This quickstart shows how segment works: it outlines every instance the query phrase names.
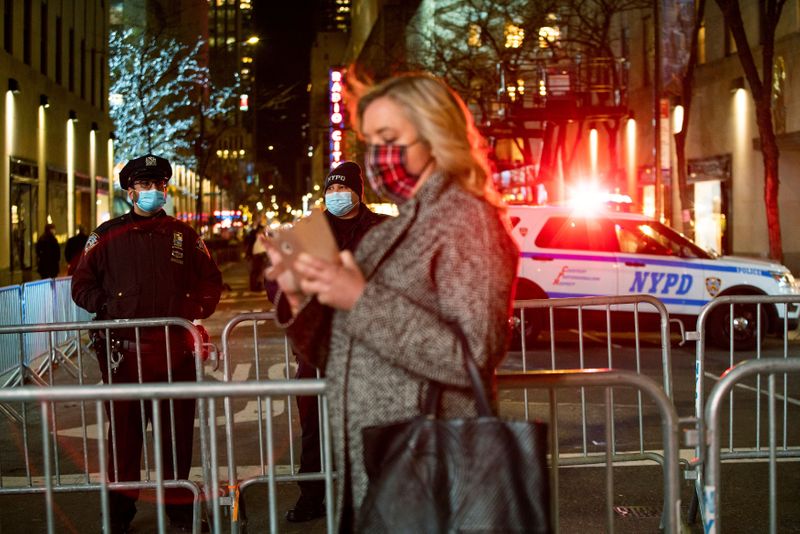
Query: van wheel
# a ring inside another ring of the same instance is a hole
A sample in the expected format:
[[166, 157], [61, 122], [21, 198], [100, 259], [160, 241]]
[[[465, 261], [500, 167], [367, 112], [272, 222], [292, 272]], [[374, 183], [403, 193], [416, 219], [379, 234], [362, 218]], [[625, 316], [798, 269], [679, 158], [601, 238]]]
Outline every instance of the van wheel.
[[[733, 351], [750, 350], [756, 348], [758, 341], [758, 306], [754, 304], [733, 304]], [[731, 335], [731, 305], [721, 305], [714, 310], [709, 318], [708, 326], [709, 339], [713, 345], [721, 349], [729, 350]], [[761, 338], [762, 342], [768, 330], [767, 315], [764, 304], [761, 308]]]

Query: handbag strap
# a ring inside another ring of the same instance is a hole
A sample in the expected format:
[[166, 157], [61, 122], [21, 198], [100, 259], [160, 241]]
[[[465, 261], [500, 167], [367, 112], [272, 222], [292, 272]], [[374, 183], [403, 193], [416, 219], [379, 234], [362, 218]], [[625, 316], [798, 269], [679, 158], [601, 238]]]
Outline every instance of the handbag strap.
[[[457, 336], [461, 342], [464, 361], [464, 366], [470, 381], [476, 408], [478, 415], [484, 417], [489, 417], [493, 415], [488, 398], [487, 394], [482, 382], [479, 369], [472, 355], [472, 352], [465, 335], [459, 326], [455, 325], [453, 329]], [[441, 390], [443, 386], [438, 382], [430, 381], [430, 385], [423, 406], [424, 414], [431, 416], [436, 416], [441, 395]]]

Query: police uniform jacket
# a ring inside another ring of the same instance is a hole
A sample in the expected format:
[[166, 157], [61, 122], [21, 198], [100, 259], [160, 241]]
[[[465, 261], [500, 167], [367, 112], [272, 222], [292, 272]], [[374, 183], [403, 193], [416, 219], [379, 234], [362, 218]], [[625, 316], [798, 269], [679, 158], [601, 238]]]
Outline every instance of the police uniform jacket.
[[162, 317], [180, 317], [190, 320], [209, 317], [214, 311], [220, 298], [222, 283], [221, 274], [203, 241], [190, 226], [168, 215], [162, 210], [152, 217], [140, 217], [132, 211], [102, 224], [89, 236], [80, 262], [72, 278], [72, 298], [78, 305], [90, 312], [97, 312], [97, 319], [124, 319]]
[[474, 416], [475, 410], [463, 361], [463, 350], [457, 328], [464, 334], [491, 395], [494, 370], [506, 354], [513, 287], [520, 253], [498, 208], [464, 190], [443, 174], [434, 174], [422, 185], [414, 197], [401, 205], [399, 216], [385, 221], [366, 234], [356, 251], [355, 258], [367, 281], [364, 292], [351, 311], [334, 311], [332, 321], [326, 320], [326, 308], [313, 299], [292, 319], [285, 297], [278, 297], [278, 323], [283, 326], [299, 353], [325, 361], [333, 444], [337, 469], [341, 470], [337, 479], [338, 515], [341, 519], [345, 481], [350, 480], [355, 518], [366, 493], [368, 478], [364, 467], [361, 431], [364, 427], [409, 419], [421, 413], [422, 402], [431, 380], [447, 386], [442, 394], [440, 414], [444, 417]]

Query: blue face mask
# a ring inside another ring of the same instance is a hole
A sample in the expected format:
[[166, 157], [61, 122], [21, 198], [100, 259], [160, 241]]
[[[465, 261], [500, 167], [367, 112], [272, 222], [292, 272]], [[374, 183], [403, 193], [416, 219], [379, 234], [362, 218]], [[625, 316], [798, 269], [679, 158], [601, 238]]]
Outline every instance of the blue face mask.
[[325, 201], [326, 207], [334, 216], [341, 217], [349, 213], [358, 203], [357, 201], [353, 202], [353, 195], [349, 192], [333, 192], [325, 194]]
[[165, 195], [163, 191], [158, 189], [151, 189], [138, 192], [138, 199], [136, 203], [139, 207], [142, 210], [149, 213], [154, 213], [163, 207], [166, 201]]

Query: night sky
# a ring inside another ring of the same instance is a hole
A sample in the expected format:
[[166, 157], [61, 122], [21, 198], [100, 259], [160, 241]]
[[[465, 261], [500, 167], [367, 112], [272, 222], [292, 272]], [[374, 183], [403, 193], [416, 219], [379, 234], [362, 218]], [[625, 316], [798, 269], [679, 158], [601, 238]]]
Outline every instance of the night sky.
[[[307, 141], [303, 139], [303, 126], [307, 121], [308, 110], [309, 54], [315, 31], [315, 6], [319, 0], [293, 0], [289, 2], [254, 2], [254, 30], [261, 38], [255, 61], [255, 75], [256, 95], [266, 95], [283, 88], [293, 86], [292, 99], [283, 109], [258, 109], [255, 115], [255, 147], [257, 159], [277, 166], [285, 184], [294, 182], [297, 174], [297, 162], [306, 156]], [[270, 145], [274, 146], [273, 152], [266, 149]]]

